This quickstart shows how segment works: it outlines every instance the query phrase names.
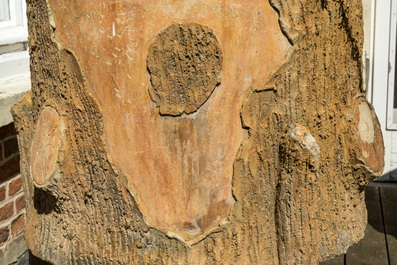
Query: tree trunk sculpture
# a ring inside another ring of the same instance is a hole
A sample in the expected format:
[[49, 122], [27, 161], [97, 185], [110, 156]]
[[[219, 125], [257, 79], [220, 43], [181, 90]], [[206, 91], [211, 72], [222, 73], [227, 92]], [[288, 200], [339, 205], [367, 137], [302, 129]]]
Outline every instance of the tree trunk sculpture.
[[29, 42], [31, 61], [32, 90], [12, 109], [19, 136], [23, 182], [27, 206], [26, 242], [32, 254], [45, 261], [55, 264], [313, 264], [346, 251], [348, 247], [362, 238], [367, 218], [362, 187], [382, 173], [384, 149], [379, 123], [372, 107], [363, 94], [362, 59], [363, 30], [361, 1], [334, 0], [234, 0], [82, 1], [28, 0]]

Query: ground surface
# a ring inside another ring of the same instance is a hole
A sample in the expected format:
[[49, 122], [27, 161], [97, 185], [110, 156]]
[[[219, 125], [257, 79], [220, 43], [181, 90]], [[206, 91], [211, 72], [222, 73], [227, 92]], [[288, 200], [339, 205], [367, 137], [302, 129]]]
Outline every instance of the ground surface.
[[397, 264], [397, 184], [385, 183], [372, 183], [367, 186], [365, 191], [366, 195], [365, 199], [368, 212], [368, 225], [365, 232], [365, 237], [357, 244], [349, 248], [347, 254], [339, 256], [329, 261], [321, 263], [321, 265], [392, 265]]

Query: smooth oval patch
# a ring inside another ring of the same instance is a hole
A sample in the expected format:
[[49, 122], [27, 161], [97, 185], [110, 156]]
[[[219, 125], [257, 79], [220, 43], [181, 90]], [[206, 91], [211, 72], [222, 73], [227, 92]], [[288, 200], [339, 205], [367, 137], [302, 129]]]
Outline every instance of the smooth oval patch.
[[375, 173], [382, 172], [384, 165], [384, 145], [381, 131], [379, 122], [369, 102], [365, 98], [361, 98], [356, 99], [354, 106], [354, 116], [356, 121], [356, 125], [358, 140], [358, 145], [362, 159], [366, 165]]
[[31, 151], [32, 155], [31, 171], [35, 184], [41, 186], [47, 183], [51, 177], [57, 162], [60, 139], [60, 120], [57, 111], [53, 108], [48, 106], [43, 109], [38, 120], [35, 133], [33, 138]]
[[369, 143], [373, 143], [374, 141], [375, 136], [374, 127], [374, 123], [371, 111], [367, 103], [364, 101], [358, 104], [359, 114], [358, 132], [362, 141]]

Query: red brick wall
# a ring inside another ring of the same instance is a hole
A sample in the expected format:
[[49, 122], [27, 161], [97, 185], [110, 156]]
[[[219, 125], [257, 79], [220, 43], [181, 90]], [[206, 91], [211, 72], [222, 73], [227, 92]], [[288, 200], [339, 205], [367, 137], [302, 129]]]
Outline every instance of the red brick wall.
[[23, 191], [22, 192], [21, 178], [19, 174], [19, 158], [18, 147], [15, 128], [14, 129], [13, 123], [0, 128], [0, 251], [4, 249], [13, 239], [21, 235], [25, 224], [25, 203]]

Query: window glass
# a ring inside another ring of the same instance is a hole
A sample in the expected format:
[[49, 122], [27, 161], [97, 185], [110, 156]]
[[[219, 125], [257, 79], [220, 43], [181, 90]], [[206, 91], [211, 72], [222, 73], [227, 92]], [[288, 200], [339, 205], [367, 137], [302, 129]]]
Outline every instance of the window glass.
[[10, 11], [9, 0], [0, 0], [0, 22], [7, 21], [9, 21], [11, 19], [10, 15]]
[[397, 130], [397, 66], [397, 19], [397, 1], [392, 1], [391, 4], [390, 16], [389, 47], [389, 59], [388, 66], [389, 70], [388, 91], [387, 102], [388, 100], [387, 107], [387, 130]]
[[[395, 59], [394, 64], [394, 88], [393, 103], [393, 124], [396, 124], [397, 122], [397, 69], [396, 65], [397, 61], [397, 52], [394, 58]], [[397, 42], [395, 42], [395, 52], [397, 49]], [[393, 70], [393, 69], [391, 69], [389, 70]], [[396, 35], [397, 37], [397, 34]]]

